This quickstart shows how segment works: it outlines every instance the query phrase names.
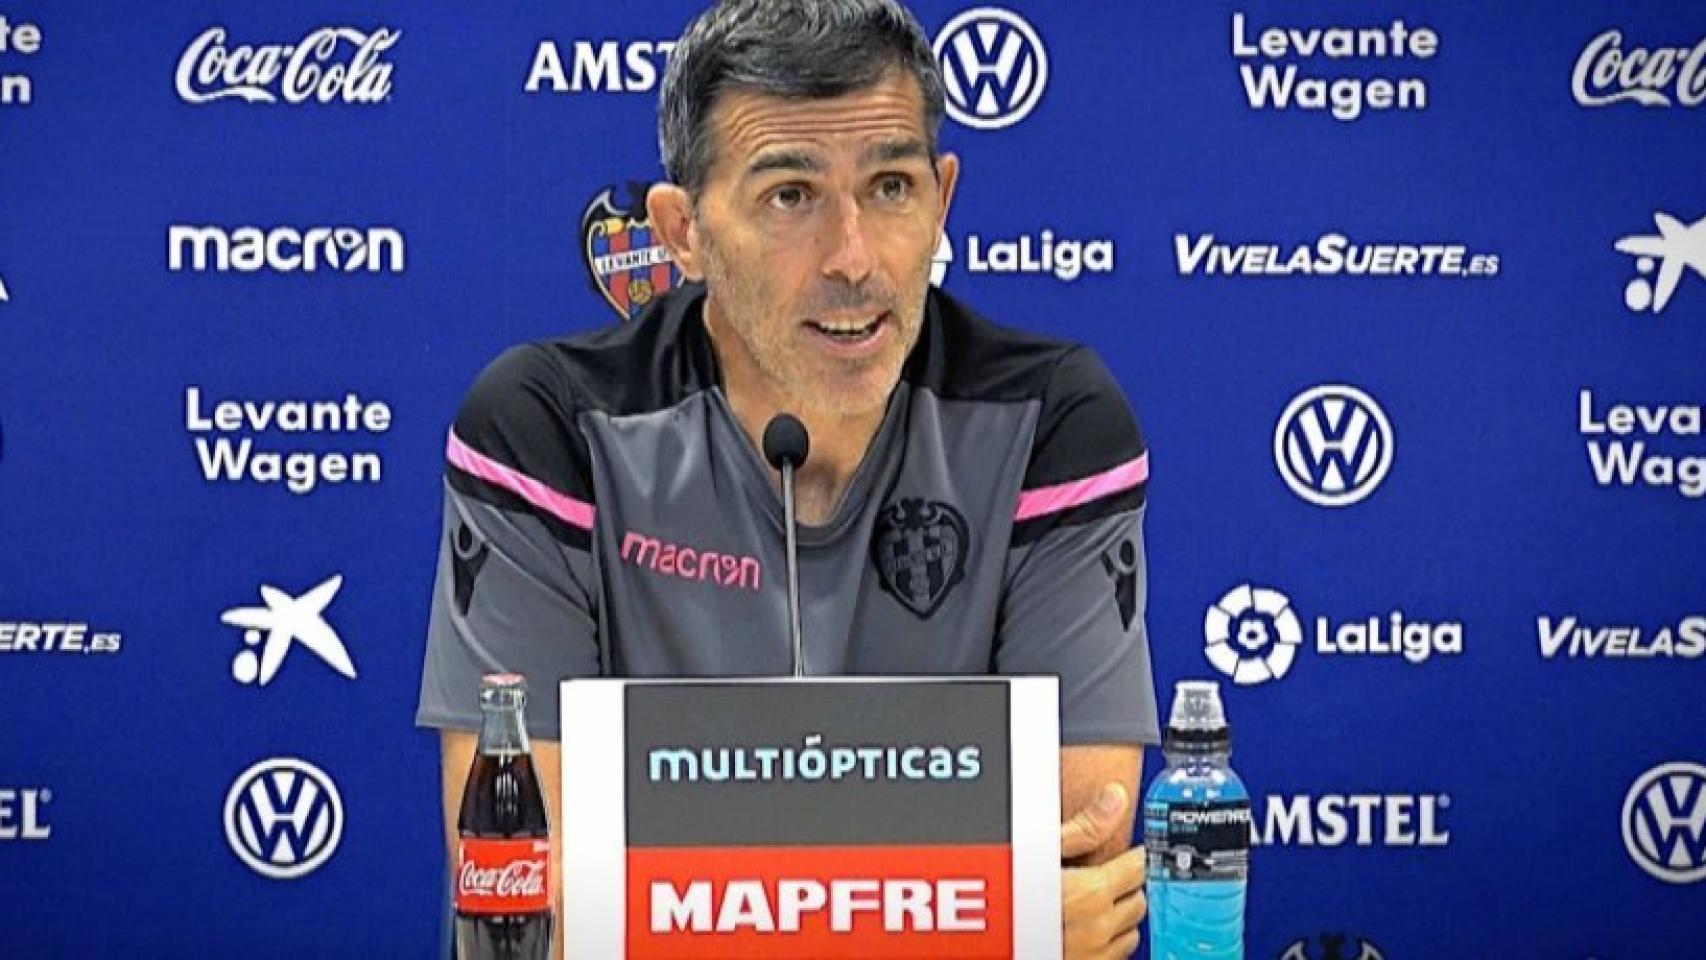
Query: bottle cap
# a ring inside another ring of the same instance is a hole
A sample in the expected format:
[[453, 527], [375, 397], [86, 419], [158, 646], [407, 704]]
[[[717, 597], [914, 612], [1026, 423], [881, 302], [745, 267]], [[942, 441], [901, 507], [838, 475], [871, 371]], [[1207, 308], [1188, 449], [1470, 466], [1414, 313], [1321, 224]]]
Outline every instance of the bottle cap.
[[1175, 686], [1175, 694], [1164, 742], [1164, 748], [1225, 750], [1230, 748], [1231, 737], [1217, 683], [1210, 681], [1178, 681]]
[[494, 674], [483, 675], [479, 698], [482, 708], [488, 710], [517, 708], [526, 701], [525, 679], [519, 674], [510, 673]]

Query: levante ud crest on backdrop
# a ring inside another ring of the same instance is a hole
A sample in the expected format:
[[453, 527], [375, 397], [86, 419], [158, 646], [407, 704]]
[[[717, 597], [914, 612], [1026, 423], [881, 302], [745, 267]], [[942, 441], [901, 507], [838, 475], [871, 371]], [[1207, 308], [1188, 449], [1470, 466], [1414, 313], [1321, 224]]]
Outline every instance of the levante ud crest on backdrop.
[[635, 319], [654, 299], [680, 283], [680, 270], [651, 228], [643, 206], [648, 184], [630, 182], [627, 186], [628, 205], [618, 207], [614, 197], [615, 187], [606, 188], [594, 198], [583, 214], [581, 229], [581, 250], [594, 287], [625, 321]]

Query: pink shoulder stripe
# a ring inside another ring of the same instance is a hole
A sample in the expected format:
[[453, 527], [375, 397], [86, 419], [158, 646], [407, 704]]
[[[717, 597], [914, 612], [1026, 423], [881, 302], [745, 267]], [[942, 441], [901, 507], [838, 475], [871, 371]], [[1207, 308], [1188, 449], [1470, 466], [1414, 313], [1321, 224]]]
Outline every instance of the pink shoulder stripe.
[[593, 505], [555, 490], [537, 480], [487, 457], [469, 447], [453, 431], [449, 434], [446, 455], [449, 463], [463, 472], [514, 493], [531, 504], [567, 523], [588, 531], [593, 528], [596, 511]]
[[1015, 522], [1023, 521], [1073, 508], [1132, 488], [1147, 481], [1149, 474], [1148, 451], [1140, 456], [1108, 470], [1082, 479], [1021, 492], [1015, 515]]

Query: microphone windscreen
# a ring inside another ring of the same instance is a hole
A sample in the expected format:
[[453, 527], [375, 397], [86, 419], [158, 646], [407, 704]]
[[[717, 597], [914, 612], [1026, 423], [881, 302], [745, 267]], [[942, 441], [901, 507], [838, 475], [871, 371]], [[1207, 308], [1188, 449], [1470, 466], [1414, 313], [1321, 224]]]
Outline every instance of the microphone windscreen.
[[772, 418], [765, 428], [762, 440], [763, 453], [768, 464], [780, 471], [785, 463], [790, 464], [797, 469], [804, 464], [809, 453], [809, 436], [803, 423], [791, 414], [781, 413]]

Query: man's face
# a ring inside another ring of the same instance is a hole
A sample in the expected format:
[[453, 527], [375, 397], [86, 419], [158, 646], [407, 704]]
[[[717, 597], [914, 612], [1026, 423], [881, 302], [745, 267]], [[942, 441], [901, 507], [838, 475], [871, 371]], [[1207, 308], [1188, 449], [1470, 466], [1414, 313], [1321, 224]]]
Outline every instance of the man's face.
[[711, 115], [716, 157], [699, 197], [692, 230], [708, 290], [707, 317], [721, 349], [742, 351], [764, 382], [760, 388], [788, 408], [837, 416], [863, 415], [883, 407], [920, 332], [929, 274], [957, 168], [951, 156], [932, 169], [917, 82], [899, 70], [868, 88], [832, 99], [784, 100], [740, 91], [722, 96]]

